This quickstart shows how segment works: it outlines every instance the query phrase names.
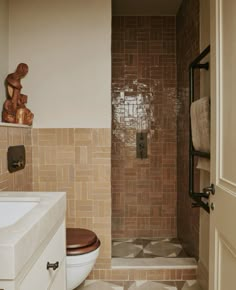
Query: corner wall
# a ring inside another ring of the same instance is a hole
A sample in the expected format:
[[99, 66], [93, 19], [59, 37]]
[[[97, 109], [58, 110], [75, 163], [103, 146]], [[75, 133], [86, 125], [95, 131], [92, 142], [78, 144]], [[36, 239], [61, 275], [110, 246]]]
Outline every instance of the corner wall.
[[[177, 15], [176, 23], [177, 31], [177, 98], [178, 102], [177, 123], [177, 193], [178, 197], [177, 208], [177, 222], [178, 236], [183, 244], [184, 248], [189, 255], [198, 258], [199, 252], [199, 208], [191, 208], [192, 201], [189, 196], [189, 183], [188, 179], [189, 173], [189, 69], [189, 64], [199, 55], [199, 0], [183, 0], [183, 1]], [[199, 97], [200, 90], [199, 83], [200, 79], [198, 74], [196, 72], [195, 79], [195, 94], [196, 98]], [[197, 184], [198, 176], [196, 173], [195, 178], [195, 184]]]

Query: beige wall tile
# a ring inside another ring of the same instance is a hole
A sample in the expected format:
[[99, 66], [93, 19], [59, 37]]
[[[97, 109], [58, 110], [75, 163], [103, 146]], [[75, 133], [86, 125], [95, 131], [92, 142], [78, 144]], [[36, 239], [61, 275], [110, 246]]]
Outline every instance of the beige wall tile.
[[98, 267], [110, 267], [111, 255], [111, 201], [110, 170], [111, 154], [110, 129], [36, 129], [33, 133], [33, 160], [34, 164], [33, 169], [33, 179], [34, 189], [41, 190], [58, 190], [67, 192], [67, 226], [87, 228], [95, 231], [101, 240], [102, 244], [100, 257], [97, 262]]
[[75, 129], [75, 137], [74, 135], [75, 141], [75, 146], [88, 146], [92, 145], [92, 133], [93, 129]]
[[56, 129], [38, 129], [38, 145], [41, 146], [56, 146], [57, 142]]
[[7, 136], [8, 134], [8, 145], [10, 145], [10, 146], [23, 144], [23, 129], [21, 128], [15, 128], [9, 127], [7, 131], [8, 132]]
[[6, 127], [0, 127], [0, 137], [1, 135], [0, 142], [0, 149], [4, 149], [5, 150], [8, 146], [8, 132]]
[[62, 165], [66, 164], [73, 165], [75, 162], [75, 151], [74, 146], [57, 146], [56, 149], [56, 157], [57, 165]]
[[54, 165], [54, 167], [57, 163], [56, 156], [56, 152], [54, 147], [52, 146], [48, 146], [44, 147], [39, 147], [37, 152], [38, 160], [40, 160], [40, 164], [45, 165]]
[[40, 165], [39, 168], [39, 181], [42, 182], [52, 182], [56, 183], [57, 181], [56, 171], [56, 167], [53, 165]]
[[65, 146], [69, 145], [74, 146], [74, 129], [72, 128], [64, 128], [62, 129], [57, 129], [56, 131], [56, 135], [57, 145], [61, 146]]
[[[111, 178], [111, 157], [110, 153], [111, 149], [111, 136], [110, 129], [33, 129], [32, 139], [34, 143], [33, 148], [33, 180], [34, 190], [67, 191], [67, 227], [78, 227], [90, 229], [96, 232], [101, 241], [101, 249], [100, 254], [94, 269], [88, 279], [123, 280], [162, 280], [166, 279], [171, 280], [181, 280], [187, 277], [194, 278], [195, 271], [175, 270], [111, 270], [111, 186], [110, 182]], [[157, 220], [162, 210], [164, 215], [163, 220], [159, 225], [165, 227], [167, 232], [171, 229], [172, 221], [165, 207], [154, 208], [152, 213]], [[139, 209], [141, 216], [139, 226], [144, 232], [151, 221], [146, 218], [146, 209]], [[130, 234], [133, 230], [133, 224], [137, 222], [131, 216], [127, 226], [130, 227]], [[5, 186], [5, 177], [3, 174], [0, 180], [0, 188]], [[48, 153], [53, 151], [53, 157], [44, 158]], [[132, 193], [135, 189], [133, 185], [129, 184], [132, 198]], [[123, 197], [121, 194], [117, 200], [122, 204]], [[140, 194], [140, 207], [142, 204], [143, 200]], [[157, 188], [158, 184], [154, 184], [153, 187]], [[115, 188], [119, 189], [119, 183]], [[152, 201], [151, 196], [147, 197]], [[144, 170], [141, 174], [146, 174]]]

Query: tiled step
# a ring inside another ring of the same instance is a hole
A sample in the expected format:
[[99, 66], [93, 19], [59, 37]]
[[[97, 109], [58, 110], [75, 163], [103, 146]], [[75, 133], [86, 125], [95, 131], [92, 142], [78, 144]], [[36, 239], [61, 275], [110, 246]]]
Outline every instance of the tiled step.
[[136, 259], [130, 258], [112, 258], [112, 269], [196, 269], [197, 267], [197, 263], [195, 259], [196, 258], [170, 258], [159, 257], [155, 258], [134, 258]]
[[79, 287], [74, 290], [201, 290], [201, 289], [197, 282], [192, 280], [190, 281], [161, 281], [163, 282], [157, 281], [111, 281], [107, 282], [99, 280], [98, 281], [88, 280], [90, 281], [85, 281], [85, 283]]

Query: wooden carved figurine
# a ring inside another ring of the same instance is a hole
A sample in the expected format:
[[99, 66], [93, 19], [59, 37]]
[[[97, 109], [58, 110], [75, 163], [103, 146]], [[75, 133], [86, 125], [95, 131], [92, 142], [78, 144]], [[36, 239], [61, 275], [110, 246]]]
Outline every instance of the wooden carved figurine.
[[7, 99], [4, 103], [3, 107], [2, 118], [3, 122], [11, 123], [15, 123], [28, 125], [32, 125], [34, 115], [26, 106], [27, 100], [27, 96], [21, 93], [22, 86], [21, 85], [21, 79], [27, 75], [28, 71], [28, 64], [20, 63], [17, 67], [15, 72], [8, 75], [6, 79], [7, 92], [8, 94]]

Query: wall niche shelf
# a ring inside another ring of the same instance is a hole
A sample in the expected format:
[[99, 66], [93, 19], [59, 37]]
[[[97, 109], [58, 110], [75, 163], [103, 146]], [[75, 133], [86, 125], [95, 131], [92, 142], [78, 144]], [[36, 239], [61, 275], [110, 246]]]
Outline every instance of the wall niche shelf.
[[0, 127], [7, 127], [22, 128], [32, 128], [32, 126], [25, 125], [19, 124], [10, 123], [0, 122]]

